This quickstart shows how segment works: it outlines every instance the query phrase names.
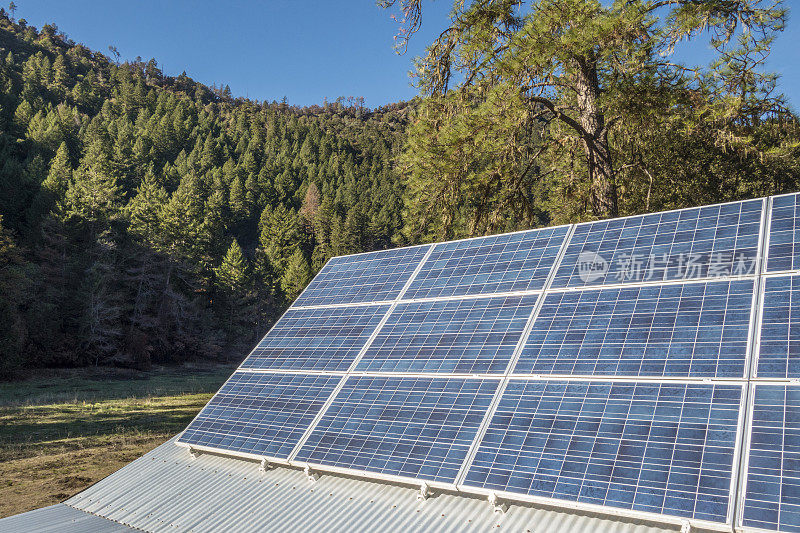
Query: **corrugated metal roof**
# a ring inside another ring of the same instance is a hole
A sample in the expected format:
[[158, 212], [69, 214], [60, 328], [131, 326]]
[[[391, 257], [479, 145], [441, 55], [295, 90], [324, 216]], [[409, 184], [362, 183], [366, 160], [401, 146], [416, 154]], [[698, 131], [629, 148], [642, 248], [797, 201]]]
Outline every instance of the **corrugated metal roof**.
[[126, 533], [135, 532], [136, 530], [105, 518], [99, 517], [64, 504], [58, 504], [6, 518], [0, 520], [0, 533], [7, 533]]
[[440, 494], [419, 503], [414, 488], [325, 474], [314, 483], [309, 482], [302, 471], [280, 466], [260, 474], [257, 463], [209, 454], [192, 459], [187, 449], [176, 446], [170, 441], [67, 501], [68, 505], [133, 527], [152, 532], [169, 531], [201, 532], [208, 531], [349, 531], [488, 531], [573, 532], [658, 533], [677, 530], [670, 526], [620, 518], [614, 519], [594, 514], [515, 505], [511, 505], [505, 514], [495, 515], [487, 501], [454, 494]]

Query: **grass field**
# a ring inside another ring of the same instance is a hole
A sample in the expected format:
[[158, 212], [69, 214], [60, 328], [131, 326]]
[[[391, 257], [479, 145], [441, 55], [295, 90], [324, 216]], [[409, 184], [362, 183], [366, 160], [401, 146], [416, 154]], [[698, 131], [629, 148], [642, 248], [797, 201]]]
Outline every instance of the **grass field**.
[[0, 518], [62, 501], [113, 472], [180, 432], [233, 371], [232, 366], [160, 368], [149, 373], [102, 369], [52, 370], [29, 380], [0, 384]]

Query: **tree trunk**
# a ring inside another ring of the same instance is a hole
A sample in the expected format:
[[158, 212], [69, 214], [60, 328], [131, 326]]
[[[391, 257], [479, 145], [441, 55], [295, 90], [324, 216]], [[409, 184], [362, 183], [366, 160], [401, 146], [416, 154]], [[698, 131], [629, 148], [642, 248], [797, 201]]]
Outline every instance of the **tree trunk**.
[[595, 59], [591, 57], [580, 57], [575, 60], [576, 64], [576, 86], [579, 121], [585, 132], [582, 137], [587, 163], [591, 188], [593, 214], [598, 217], [618, 217], [617, 194], [615, 176], [604, 115], [599, 106], [600, 91]]

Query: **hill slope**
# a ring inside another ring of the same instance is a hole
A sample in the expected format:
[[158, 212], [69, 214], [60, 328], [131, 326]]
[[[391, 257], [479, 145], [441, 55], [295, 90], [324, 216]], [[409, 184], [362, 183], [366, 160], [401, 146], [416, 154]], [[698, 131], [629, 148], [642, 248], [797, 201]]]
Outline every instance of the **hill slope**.
[[165, 77], [154, 60], [119, 64], [68, 39], [51, 24], [39, 30], [1, 14], [0, 24], [0, 314], [12, 318], [0, 324], [0, 377], [24, 366], [114, 364], [146, 368], [153, 362], [170, 362], [196, 357], [238, 358], [330, 256], [382, 248], [399, 239], [402, 186], [390, 163], [400, 146], [410, 106], [398, 104], [375, 110], [364, 109], [358, 99], [304, 108], [231, 97], [230, 90], [208, 87], [185, 76]]

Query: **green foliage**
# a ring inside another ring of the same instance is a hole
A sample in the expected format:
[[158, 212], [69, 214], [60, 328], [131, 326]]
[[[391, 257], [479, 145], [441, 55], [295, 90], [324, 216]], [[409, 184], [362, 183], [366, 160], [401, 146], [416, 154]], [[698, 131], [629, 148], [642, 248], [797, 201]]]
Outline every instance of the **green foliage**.
[[[407, 182], [404, 216], [408, 238], [422, 240], [472, 235], [557, 222], [569, 222], [736, 199], [797, 189], [800, 182], [797, 160], [800, 131], [777, 88], [777, 77], [762, 68], [773, 40], [783, 27], [787, 14], [780, 1], [754, 0], [735, 2], [716, 0], [659, 2], [651, 0], [600, 2], [592, 0], [455, 0], [450, 25], [417, 62], [415, 76], [425, 99], [414, 115], [401, 165]], [[420, 25], [423, 0], [384, 0], [378, 3], [387, 7], [397, 4], [403, 12], [402, 44]], [[674, 57], [677, 46], [704, 46], [710, 43], [714, 59], [707, 65], [679, 64]]]
[[[185, 76], [165, 77], [154, 60], [119, 63], [69, 40], [52, 25], [38, 29], [15, 22], [0, 12], [0, 213], [3, 219], [4, 259], [0, 313], [13, 318], [0, 325], [3, 360], [13, 366], [112, 364], [147, 369], [153, 364], [213, 357], [238, 357], [308, 282], [315, 270], [338, 250], [363, 251], [390, 246], [399, 235], [402, 186], [389, 161], [402, 136], [408, 109], [404, 103], [370, 111], [357, 101], [302, 108], [232, 97], [229, 89], [203, 86]], [[339, 221], [340, 232], [332, 236], [332, 220]]]
[[298, 248], [289, 259], [286, 269], [280, 281], [282, 291], [285, 296], [286, 300], [290, 302], [295, 300], [310, 281], [312, 277], [312, 273], [307, 260], [301, 251]]

